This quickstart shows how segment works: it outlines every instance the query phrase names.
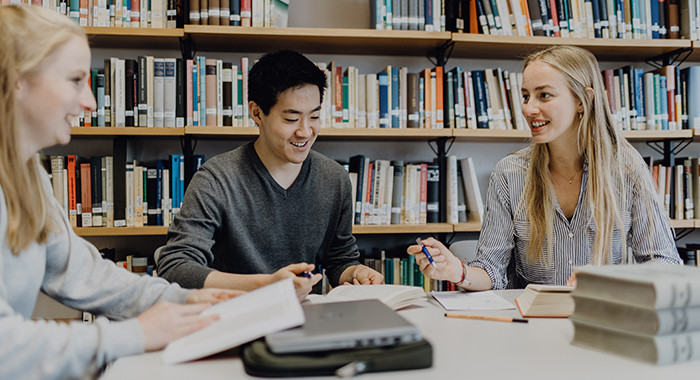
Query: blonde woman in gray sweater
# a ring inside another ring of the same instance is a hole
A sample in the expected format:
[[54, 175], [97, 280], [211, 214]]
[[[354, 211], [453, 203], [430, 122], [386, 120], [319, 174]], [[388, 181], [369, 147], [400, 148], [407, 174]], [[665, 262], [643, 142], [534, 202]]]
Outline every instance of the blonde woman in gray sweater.
[[[83, 111], [95, 109], [95, 101], [88, 84], [91, 57], [85, 34], [77, 24], [53, 11], [34, 6], [1, 6], [0, 11], [0, 152], [0, 379], [43, 379], [88, 378], [94, 376], [102, 366], [122, 356], [160, 349], [172, 340], [209, 325], [216, 318], [198, 316], [208, 305], [240, 294], [234, 291], [211, 289], [192, 291], [168, 284], [165, 280], [132, 274], [101, 258], [96, 248], [76, 235], [53, 195], [47, 174], [38, 162], [37, 151], [53, 145], [69, 143], [71, 133], [71, 120]], [[94, 324], [73, 323], [69, 324], [29, 320], [40, 290], [65, 305], [101, 315]]]

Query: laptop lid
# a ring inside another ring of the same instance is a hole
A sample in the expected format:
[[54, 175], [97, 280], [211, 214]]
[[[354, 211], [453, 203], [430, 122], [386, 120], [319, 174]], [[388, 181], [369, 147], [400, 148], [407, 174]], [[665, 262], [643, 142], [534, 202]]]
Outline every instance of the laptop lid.
[[303, 326], [267, 335], [265, 339], [272, 352], [277, 353], [287, 353], [383, 346], [412, 342], [421, 340], [420, 330], [383, 303], [375, 299], [343, 302], [312, 304], [302, 305], [306, 320]]

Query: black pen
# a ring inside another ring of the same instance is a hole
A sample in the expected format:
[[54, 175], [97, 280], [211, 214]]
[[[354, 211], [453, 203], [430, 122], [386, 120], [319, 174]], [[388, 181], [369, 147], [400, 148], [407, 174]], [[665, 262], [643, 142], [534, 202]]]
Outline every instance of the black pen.
[[297, 277], [301, 277], [310, 278], [313, 276], [311, 272], [306, 271], [297, 274]]

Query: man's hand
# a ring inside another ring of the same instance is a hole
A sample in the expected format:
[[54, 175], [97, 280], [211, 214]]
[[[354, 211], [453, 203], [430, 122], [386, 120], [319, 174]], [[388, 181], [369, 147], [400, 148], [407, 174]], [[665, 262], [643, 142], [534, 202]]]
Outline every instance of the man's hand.
[[299, 299], [301, 302], [310, 293], [314, 285], [322, 279], [322, 275], [318, 273], [314, 274], [309, 277], [304, 276], [305, 272], [309, 274], [314, 270], [314, 264], [300, 263], [291, 264], [280, 269], [271, 275], [271, 279], [269, 283], [273, 283], [288, 278], [293, 278], [294, 285]]
[[357, 265], [346, 268], [342, 274], [339, 283], [345, 285], [349, 284], [356, 285], [383, 284], [384, 282], [384, 276], [378, 272], [364, 265]]

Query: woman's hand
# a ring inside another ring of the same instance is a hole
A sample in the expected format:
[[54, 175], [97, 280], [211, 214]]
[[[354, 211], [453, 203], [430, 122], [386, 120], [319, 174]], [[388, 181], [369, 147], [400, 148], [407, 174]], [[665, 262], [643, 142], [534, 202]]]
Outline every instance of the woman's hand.
[[423, 252], [421, 245], [412, 245], [407, 248], [407, 253], [414, 256], [417, 264], [424, 275], [430, 278], [440, 280], [445, 280], [456, 283], [460, 281], [463, 272], [462, 263], [456, 256], [439, 241], [431, 237], [422, 241], [422, 245], [426, 247], [431, 255], [435, 263], [435, 268], [431, 265], [429, 260]]
[[171, 342], [179, 338], [208, 326], [215, 321], [219, 319], [219, 315], [200, 316], [201, 312], [211, 306], [207, 303], [200, 303], [189, 305], [183, 305], [166, 302], [159, 302], [137, 317], [137, 319], [140, 323], [144, 334], [145, 351], [153, 351], [161, 349]]

